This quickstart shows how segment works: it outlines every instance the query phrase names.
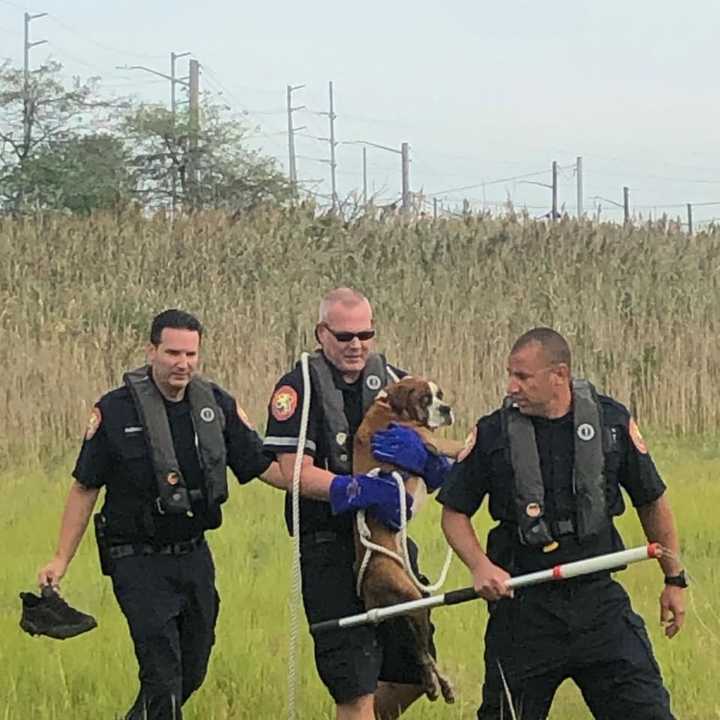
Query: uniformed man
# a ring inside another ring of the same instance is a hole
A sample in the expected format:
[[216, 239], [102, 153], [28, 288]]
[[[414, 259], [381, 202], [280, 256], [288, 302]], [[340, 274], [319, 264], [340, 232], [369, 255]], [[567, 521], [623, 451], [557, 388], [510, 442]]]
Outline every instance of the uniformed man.
[[203, 533], [221, 524], [221, 505], [227, 498], [226, 465], [230, 467], [242, 485], [258, 475], [271, 484], [283, 484], [277, 465], [263, 452], [262, 443], [234, 398], [219, 386], [197, 375], [202, 333], [200, 322], [188, 313], [171, 308], [154, 317], [147, 349], [148, 365], [124, 375], [124, 385], [103, 396], [94, 407], [76, 466], [62, 521], [57, 551], [52, 561], [39, 572], [40, 585], [59, 585], [84, 533], [101, 487], [107, 488], [103, 508], [95, 518], [103, 572], [111, 576], [115, 595], [128, 624], [139, 665], [140, 692], [125, 720], [181, 720], [183, 704], [203, 681], [210, 656], [219, 606], [213, 561]]
[[[509, 356], [508, 398], [502, 408], [480, 419], [438, 498], [443, 505], [442, 526], [449, 542], [472, 573], [476, 590], [491, 606], [485, 642], [485, 678], [480, 720], [508, 718], [509, 695], [521, 720], [544, 720], [558, 686], [566, 677], [574, 679], [596, 719], [671, 720], [670, 703], [641, 617], [633, 612], [626, 591], [605, 572], [510, 592], [505, 585], [509, 577], [623, 549], [612, 519], [624, 511], [621, 487], [626, 490], [636, 509], [648, 541], [657, 542], [671, 552], [659, 560], [666, 577], [659, 604], [667, 637], [673, 637], [683, 624], [685, 578], [678, 558], [678, 539], [665, 489], [634, 419], [623, 405], [596, 392], [586, 380], [572, 379], [570, 350], [564, 338], [550, 328], [536, 328], [519, 337]], [[487, 555], [481, 548], [470, 520], [488, 495], [490, 516], [499, 523], [489, 534]]]
[[[405, 374], [371, 351], [375, 334], [371, 305], [362, 294], [349, 288], [337, 288], [327, 293], [320, 305], [316, 336], [321, 349], [310, 357], [311, 402], [301, 475], [300, 533], [303, 594], [306, 617], [311, 624], [364, 611], [355, 589], [352, 513], [344, 512], [366, 506], [390, 527], [397, 527], [400, 519], [397, 487], [393, 481], [365, 476], [351, 477], [353, 437], [368, 406], [382, 388]], [[403, 622], [386, 622], [378, 628], [367, 626], [328, 632], [314, 637], [316, 668], [335, 702], [337, 720], [388, 720], [396, 717], [421, 694], [421, 669], [414, 660], [413, 643]], [[300, 366], [279, 379], [270, 402], [265, 448], [275, 453], [286, 482], [291, 483], [297, 450], [304, 390]], [[423, 475], [430, 489], [440, 485], [446, 474], [447, 464], [421, 450], [420, 462], [415, 447], [405, 448], [402, 429], [395, 429], [382, 438], [383, 459]], [[289, 495], [285, 520], [291, 530]], [[411, 543], [411, 554], [416, 563], [417, 549]]]

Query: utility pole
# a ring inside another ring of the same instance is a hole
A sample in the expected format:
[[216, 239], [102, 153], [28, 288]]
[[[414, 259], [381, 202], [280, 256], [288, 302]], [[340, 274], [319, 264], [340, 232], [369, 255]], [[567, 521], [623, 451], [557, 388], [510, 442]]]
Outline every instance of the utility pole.
[[329, 113], [328, 113], [330, 128], [330, 158], [331, 180], [332, 204], [332, 209], [336, 211], [337, 205], [336, 165], [335, 150], [336, 146], [335, 137], [335, 127], [334, 122], [336, 118], [334, 111], [333, 81], [329, 81]]
[[577, 193], [577, 218], [582, 219], [584, 215], [583, 198], [583, 168], [582, 157], [578, 156], [576, 159], [576, 171]]
[[409, 150], [409, 145], [407, 142], [403, 142], [401, 146], [402, 171], [401, 198], [402, 198], [401, 202], [403, 212], [408, 212], [410, 209], [410, 186], [409, 171], [410, 167]]
[[363, 206], [366, 207], [368, 202], [367, 191], [367, 148], [363, 144], [362, 151], [362, 167], [363, 189]]
[[692, 204], [687, 202], [687, 215], [688, 235], [693, 236], [693, 223]]
[[295, 143], [294, 134], [305, 127], [294, 128], [292, 114], [306, 107], [304, 105], [295, 107], [292, 106], [292, 93], [306, 86], [303, 84], [294, 86], [287, 84], [287, 109], [288, 131], [289, 169], [289, 178], [294, 190], [296, 190], [297, 178]]
[[191, 59], [189, 63], [189, 117], [190, 125], [189, 130], [190, 140], [188, 164], [188, 188], [190, 192], [191, 202], [191, 206], [194, 206], [196, 201], [197, 179], [197, 156], [199, 136], [199, 87], [200, 65], [197, 60]]
[[558, 198], [558, 172], [557, 161], [552, 161], [552, 201], [551, 218], [554, 223], [558, 216], [557, 206]]
[[629, 187], [625, 186], [623, 188], [623, 199], [624, 219], [624, 223], [627, 225], [630, 221], [629, 191]]
[[[177, 103], [176, 96], [176, 85], [178, 82], [176, 75], [176, 61], [180, 58], [190, 56], [191, 52], [176, 53], [171, 51], [170, 56], [170, 73], [171, 95], [171, 117], [172, 129], [173, 147], [175, 150], [176, 126]], [[172, 212], [174, 218], [177, 208], [177, 164], [174, 156], [172, 160], [171, 177], [171, 192]]]
[[29, 77], [30, 73], [29, 52], [31, 48], [48, 42], [44, 40], [34, 42], [30, 42], [29, 36], [30, 28], [30, 22], [34, 19], [40, 18], [48, 15], [48, 13], [43, 13], [31, 14], [25, 11], [24, 16], [24, 74], [23, 107], [24, 152], [26, 155], [29, 151], [31, 140], [31, 106]]

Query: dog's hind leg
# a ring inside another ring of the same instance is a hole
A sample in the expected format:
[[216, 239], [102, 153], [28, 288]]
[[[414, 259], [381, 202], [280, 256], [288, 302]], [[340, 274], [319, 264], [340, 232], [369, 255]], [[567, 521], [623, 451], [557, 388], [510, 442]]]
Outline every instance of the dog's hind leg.
[[455, 698], [454, 687], [448, 678], [442, 674], [434, 658], [428, 653], [429, 659], [432, 666], [432, 671], [438, 682], [442, 696], [446, 703], [451, 704], [455, 702]]
[[[362, 589], [363, 600], [366, 608], [381, 607], [419, 599], [423, 596], [405, 573], [398, 572], [397, 564], [385, 557], [373, 556], [367, 569]], [[435, 701], [443, 689], [436, 672], [432, 658], [429, 652], [430, 640], [430, 632], [429, 609], [419, 609], [399, 619], [407, 624], [412, 634], [415, 654], [422, 671], [422, 687], [429, 700]]]

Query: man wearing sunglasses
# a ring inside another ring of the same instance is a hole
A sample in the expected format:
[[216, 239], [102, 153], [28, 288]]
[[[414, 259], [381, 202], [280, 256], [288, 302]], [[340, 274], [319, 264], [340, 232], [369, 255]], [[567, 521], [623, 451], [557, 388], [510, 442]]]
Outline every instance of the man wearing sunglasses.
[[[351, 476], [353, 437], [369, 405], [383, 387], [406, 374], [387, 363], [384, 357], [371, 351], [375, 334], [371, 305], [362, 294], [349, 288], [337, 288], [328, 292], [321, 302], [315, 334], [321, 348], [310, 357], [311, 399], [301, 476], [300, 535], [304, 606], [309, 623], [360, 613], [365, 610], [355, 592], [353, 522], [353, 510], [365, 508], [395, 530], [400, 524], [398, 488], [393, 480], [383, 477]], [[337, 720], [393, 720], [421, 694], [421, 670], [414, 660], [413, 642], [405, 623], [390, 620], [377, 627], [366, 626], [327, 632], [314, 638], [316, 665], [320, 676], [335, 701]], [[299, 365], [279, 380], [270, 402], [265, 449], [275, 454], [286, 483], [291, 483], [300, 434], [302, 399], [305, 390]], [[424, 459], [408, 469], [423, 474], [429, 487], [437, 487], [444, 479], [446, 468], [434, 467]], [[395, 452], [384, 457], [406, 468], [407, 440], [389, 432]], [[290, 496], [288, 492], [285, 512], [286, 522], [291, 532]], [[409, 541], [411, 557], [417, 574], [417, 548]]]

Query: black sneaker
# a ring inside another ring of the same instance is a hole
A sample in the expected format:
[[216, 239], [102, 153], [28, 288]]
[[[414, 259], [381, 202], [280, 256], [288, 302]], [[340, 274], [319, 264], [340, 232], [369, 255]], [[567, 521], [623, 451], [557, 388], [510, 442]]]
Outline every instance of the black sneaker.
[[19, 625], [24, 631], [31, 635], [44, 635], [57, 639], [66, 639], [91, 630], [97, 626], [96, 620], [90, 615], [81, 612], [69, 606], [55, 590], [52, 586], [48, 585], [42, 588], [40, 596], [30, 593], [19, 593], [22, 600], [22, 613]]

